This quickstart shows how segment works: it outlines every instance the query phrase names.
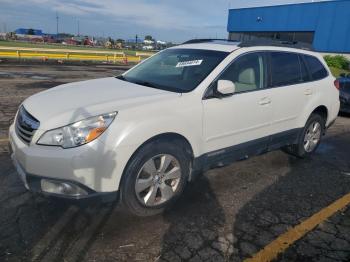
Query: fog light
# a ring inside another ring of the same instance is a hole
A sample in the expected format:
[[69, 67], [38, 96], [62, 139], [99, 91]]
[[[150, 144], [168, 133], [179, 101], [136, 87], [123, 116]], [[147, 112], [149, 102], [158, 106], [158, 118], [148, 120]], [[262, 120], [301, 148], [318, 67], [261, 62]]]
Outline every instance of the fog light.
[[41, 181], [41, 190], [44, 192], [56, 194], [71, 196], [84, 196], [88, 194], [86, 191], [78, 186], [68, 182], [63, 182], [51, 180], [43, 179]]

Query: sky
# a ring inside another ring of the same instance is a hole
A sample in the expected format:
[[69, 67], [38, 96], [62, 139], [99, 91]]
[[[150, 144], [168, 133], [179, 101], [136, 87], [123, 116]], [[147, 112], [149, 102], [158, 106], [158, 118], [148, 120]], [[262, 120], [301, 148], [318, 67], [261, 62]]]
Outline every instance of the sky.
[[18, 28], [30, 28], [41, 29], [46, 33], [56, 33], [56, 11], [59, 18], [59, 32], [63, 32], [77, 34], [79, 25], [79, 30], [82, 35], [100, 36], [127, 39], [134, 39], [136, 34], [141, 38], [148, 34], [159, 40], [170, 41], [177, 43], [194, 38], [227, 38], [226, 28], [229, 8], [236, 8], [305, 2], [312, 2], [312, 0], [0, 0], [0, 32], [5, 30], [12, 31]]

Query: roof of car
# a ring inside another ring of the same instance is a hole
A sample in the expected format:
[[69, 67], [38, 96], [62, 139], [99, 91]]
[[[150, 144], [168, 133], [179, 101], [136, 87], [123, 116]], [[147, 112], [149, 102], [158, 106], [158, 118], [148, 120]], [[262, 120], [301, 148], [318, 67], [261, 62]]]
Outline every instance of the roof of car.
[[195, 39], [186, 42], [178, 46], [174, 47], [175, 48], [182, 48], [197, 49], [210, 50], [228, 52], [232, 52], [240, 48], [239, 46], [240, 42], [226, 40], [216, 39]]
[[228, 52], [232, 52], [240, 48], [249, 47], [268, 47], [270, 50], [276, 48], [276, 50], [280, 50], [285, 49], [283, 50], [298, 49], [304, 51], [312, 51], [312, 46], [308, 44], [296, 42], [279, 41], [261, 40], [249, 41], [241, 42], [222, 39], [193, 39], [195, 40], [190, 40], [180, 45], [173, 48], [183, 48], [196, 49], [211, 50]]

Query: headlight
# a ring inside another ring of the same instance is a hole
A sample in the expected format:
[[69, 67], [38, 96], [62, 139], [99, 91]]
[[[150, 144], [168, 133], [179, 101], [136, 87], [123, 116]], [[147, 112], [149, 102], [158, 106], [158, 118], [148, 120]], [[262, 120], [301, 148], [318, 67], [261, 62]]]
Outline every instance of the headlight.
[[80, 146], [90, 142], [97, 138], [107, 129], [114, 119], [118, 112], [107, 114], [89, 118], [69, 125], [64, 127], [59, 128], [48, 131], [43, 134], [37, 143], [37, 144], [41, 145], [56, 146], [60, 146], [64, 148], [70, 148]]

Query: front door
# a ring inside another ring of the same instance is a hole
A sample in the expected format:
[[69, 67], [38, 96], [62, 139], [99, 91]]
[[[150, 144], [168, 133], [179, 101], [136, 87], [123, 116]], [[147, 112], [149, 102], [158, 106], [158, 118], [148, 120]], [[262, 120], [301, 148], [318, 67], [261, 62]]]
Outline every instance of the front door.
[[[265, 89], [266, 83], [266, 66], [264, 53], [260, 52], [255, 52], [242, 55], [233, 62], [223, 73], [217, 80], [229, 80], [235, 83], [236, 91], [232, 96], [223, 98], [210, 97], [203, 100], [203, 132], [207, 155], [218, 160], [222, 157], [226, 157], [231, 154], [232, 161], [266, 150], [268, 144], [270, 132], [270, 126], [272, 111], [271, 90]], [[215, 89], [217, 81], [213, 83], [211, 88]]]

